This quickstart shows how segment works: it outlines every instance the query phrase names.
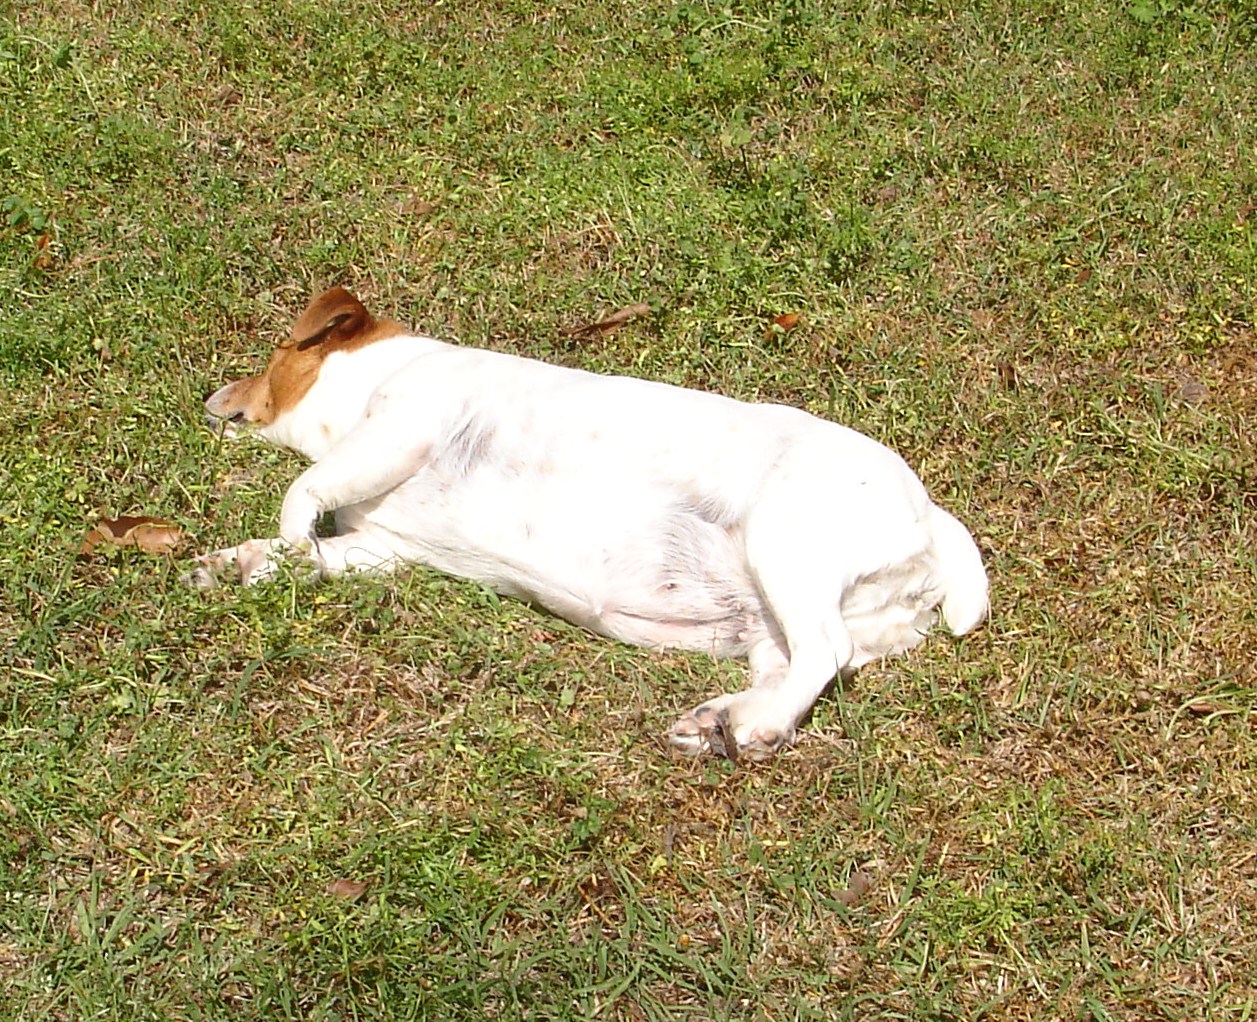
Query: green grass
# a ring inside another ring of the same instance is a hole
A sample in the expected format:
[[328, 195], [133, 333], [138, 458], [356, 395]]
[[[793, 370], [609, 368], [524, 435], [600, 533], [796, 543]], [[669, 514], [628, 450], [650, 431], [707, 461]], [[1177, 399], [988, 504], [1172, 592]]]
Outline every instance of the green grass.
[[[5, 1020], [442, 1019], [702, 1020], [1251, 1019], [1257, 1009], [1257, 525], [1257, 336], [1257, 8], [1250, 2], [633, 3], [158, 2], [109, 5], [19, 0], [0, 15], [0, 1014]], [[896, 447], [979, 536], [993, 579], [993, 617], [983, 632], [864, 669], [842, 697], [823, 700], [798, 747], [763, 767], [674, 760], [658, 738], [680, 710], [743, 682], [739, 665], [619, 647], [469, 585], [416, 570], [393, 579], [191, 593], [177, 582], [191, 553], [270, 533], [297, 458], [250, 444], [222, 445], [200, 427], [199, 400], [222, 381], [255, 367], [315, 289], [349, 285], [376, 309], [463, 342], [797, 405], [854, 425]], [[182, 559], [117, 550], [74, 556], [95, 520], [124, 513], [165, 515], [189, 533]], [[563, 330], [638, 301], [653, 314], [601, 339]]]

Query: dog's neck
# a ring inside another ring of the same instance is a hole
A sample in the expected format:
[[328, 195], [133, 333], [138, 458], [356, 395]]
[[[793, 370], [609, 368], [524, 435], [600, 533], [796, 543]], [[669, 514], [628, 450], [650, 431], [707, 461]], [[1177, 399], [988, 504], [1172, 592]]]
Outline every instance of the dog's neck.
[[295, 406], [281, 413], [274, 422], [259, 431], [269, 440], [299, 452], [314, 461], [318, 460], [345, 437], [361, 418], [371, 397], [380, 384], [410, 362], [425, 354], [447, 347], [443, 342], [413, 335], [398, 335], [377, 341], [356, 350], [329, 354], [320, 367], [316, 381]]

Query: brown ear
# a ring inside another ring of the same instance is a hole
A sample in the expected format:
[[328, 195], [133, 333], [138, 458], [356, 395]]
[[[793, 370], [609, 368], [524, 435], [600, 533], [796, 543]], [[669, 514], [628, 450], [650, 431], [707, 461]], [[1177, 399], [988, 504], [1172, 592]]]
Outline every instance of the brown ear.
[[332, 339], [343, 341], [370, 330], [375, 324], [374, 319], [357, 298], [345, 289], [337, 287], [329, 290], [312, 300], [293, 328], [291, 342], [299, 351]]

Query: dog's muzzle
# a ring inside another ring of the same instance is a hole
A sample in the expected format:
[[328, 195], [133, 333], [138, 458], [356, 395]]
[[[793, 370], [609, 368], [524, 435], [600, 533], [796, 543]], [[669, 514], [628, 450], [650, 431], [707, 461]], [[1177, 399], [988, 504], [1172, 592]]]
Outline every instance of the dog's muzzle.
[[207, 410], [204, 414], [204, 422], [212, 432], [224, 438], [233, 439], [237, 437], [243, 432], [244, 424], [244, 418], [242, 413], [237, 413], [230, 417], [221, 417]]

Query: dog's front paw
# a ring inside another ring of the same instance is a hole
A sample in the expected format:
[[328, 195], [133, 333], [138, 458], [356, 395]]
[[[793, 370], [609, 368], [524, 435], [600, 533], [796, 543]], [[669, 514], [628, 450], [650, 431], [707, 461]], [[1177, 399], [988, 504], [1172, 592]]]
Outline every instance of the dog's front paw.
[[279, 535], [282, 541], [298, 553], [304, 555], [317, 555], [318, 545], [315, 526], [322, 507], [298, 480], [286, 494], [281, 510], [279, 524]]
[[274, 577], [278, 569], [286, 544], [279, 540], [253, 539], [234, 547], [220, 550], [196, 558], [196, 567], [181, 578], [184, 583], [194, 588], [209, 589], [216, 587], [228, 574], [235, 574], [235, 580], [246, 585], [252, 585]]
[[289, 547], [281, 540], [249, 540], [237, 547], [236, 567], [241, 581], [244, 585], [249, 586], [271, 579], [276, 575]]
[[223, 575], [234, 570], [236, 548], [230, 548], [201, 555], [195, 558], [195, 567], [189, 572], [181, 576], [180, 581], [188, 587], [203, 590], [213, 589], [219, 585]]

